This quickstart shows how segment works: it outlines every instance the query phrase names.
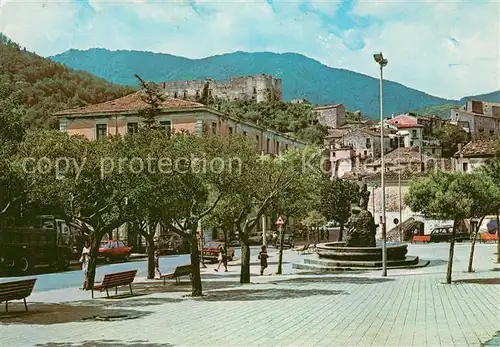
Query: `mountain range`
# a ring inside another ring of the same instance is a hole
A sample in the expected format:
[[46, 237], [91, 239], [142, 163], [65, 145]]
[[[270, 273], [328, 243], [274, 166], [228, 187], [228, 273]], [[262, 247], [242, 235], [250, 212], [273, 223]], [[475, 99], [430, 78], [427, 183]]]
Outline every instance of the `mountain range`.
[[[203, 79], [227, 80], [231, 77], [260, 74], [269, 74], [282, 79], [284, 99], [304, 98], [312, 103], [322, 105], [342, 102], [348, 110], [360, 110], [364, 116], [376, 116], [379, 111], [378, 79], [348, 70], [330, 67], [303, 55], [294, 53], [284, 53], [280, 54], [267, 52], [256, 53], [236, 52], [199, 59], [190, 59], [168, 54], [140, 51], [110, 50], [98, 48], [86, 50], [71, 50], [49, 58], [74, 69], [83, 70], [116, 84], [127, 85], [136, 85], [137, 81], [133, 75], [138, 74], [144, 79], [155, 82]], [[478, 96], [466, 97], [460, 100], [451, 100], [433, 96], [392, 81], [384, 81], [384, 113], [393, 114], [418, 110], [445, 104], [460, 105], [468, 98], [479, 98], [483, 100], [500, 102], [500, 91]]]

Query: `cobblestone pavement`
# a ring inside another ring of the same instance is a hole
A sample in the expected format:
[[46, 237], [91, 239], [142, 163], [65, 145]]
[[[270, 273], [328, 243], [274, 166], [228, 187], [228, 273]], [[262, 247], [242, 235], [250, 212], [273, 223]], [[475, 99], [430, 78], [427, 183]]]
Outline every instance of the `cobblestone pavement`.
[[[291, 267], [291, 262], [300, 261], [302, 257], [291, 251], [285, 252], [285, 275], [254, 276], [250, 285], [238, 286], [238, 266], [231, 266], [229, 273], [214, 273], [213, 266], [203, 270], [204, 282], [233, 282], [234, 286], [207, 291], [205, 297], [196, 299], [185, 297], [185, 292], [163, 293], [120, 299], [120, 307], [144, 312], [140, 318], [116, 321], [83, 321], [48, 325], [2, 324], [0, 328], [0, 346], [27, 346], [31, 345], [60, 346], [72, 345], [105, 346], [384, 346], [477, 346], [491, 339], [500, 328], [499, 286], [499, 265], [494, 263], [496, 244], [477, 245], [474, 274], [466, 274], [469, 244], [457, 244], [454, 266], [454, 284], [444, 285], [448, 244], [431, 245], [410, 245], [408, 253], [432, 261], [428, 267], [411, 270], [389, 270], [388, 277], [381, 277], [380, 271], [355, 273], [321, 274], [296, 273]], [[68, 289], [64, 291], [34, 293], [29, 301], [61, 302], [83, 300], [82, 292]], [[111, 305], [118, 300], [95, 299], [92, 304]], [[154, 305], [145, 305], [145, 298], [156, 301]], [[258, 274], [258, 266], [253, 265], [252, 274]], [[275, 270], [275, 265], [271, 265], [270, 272]]]

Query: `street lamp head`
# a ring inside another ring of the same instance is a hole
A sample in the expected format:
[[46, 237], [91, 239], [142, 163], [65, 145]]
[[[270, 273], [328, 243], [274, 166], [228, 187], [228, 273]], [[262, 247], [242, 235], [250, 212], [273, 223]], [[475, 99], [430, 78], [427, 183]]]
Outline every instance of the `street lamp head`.
[[381, 51], [380, 53], [376, 53], [373, 55], [374, 59], [377, 63], [383, 67], [387, 65], [388, 64], [388, 60], [386, 58], [385, 60]]

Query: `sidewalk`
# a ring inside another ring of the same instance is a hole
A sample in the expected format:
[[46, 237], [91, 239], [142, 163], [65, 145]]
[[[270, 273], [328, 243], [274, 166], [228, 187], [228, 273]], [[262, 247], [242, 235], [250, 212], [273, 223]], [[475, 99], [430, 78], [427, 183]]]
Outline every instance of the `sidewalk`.
[[[302, 258], [292, 251], [285, 251], [284, 275], [260, 276], [256, 255], [252, 254], [252, 284], [239, 286], [239, 263], [231, 264], [229, 273], [213, 272], [214, 265], [202, 270], [206, 297], [193, 299], [187, 296], [190, 286], [183, 286], [187, 292], [159, 292], [144, 296], [112, 300], [100, 299], [91, 302], [96, 306], [104, 306], [110, 311], [121, 309], [124, 316], [106, 321], [93, 318], [60, 324], [29, 325], [23, 324], [2, 324], [0, 336], [0, 346], [23, 346], [65, 343], [111, 345], [229, 346], [477, 346], [491, 339], [499, 328], [498, 283], [499, 265], [493, 263], [496, 245], [478, 245], [475, 263], [476, 273], [465, 274], [469, 244], [457, 245], [454, 278], [459, 281], [451, 285], [442, 284], [446, 270], [447, 244], [409, 246], [409, 253], [431, 261], [431, 265], [422, 269], [389, 271], [388, 277], [380, 277], [380, 271], [315, 275], [297, 272], [291, 268], [291, 263]], [[85, 298], [77, 291], [65, 290], [35, 294], [28, 301], [62, 302], [72, 300], [74, 305], [88, 305], [88, 292]], [[276, 254], [271, 254], [269, 273], [276, 272]]]

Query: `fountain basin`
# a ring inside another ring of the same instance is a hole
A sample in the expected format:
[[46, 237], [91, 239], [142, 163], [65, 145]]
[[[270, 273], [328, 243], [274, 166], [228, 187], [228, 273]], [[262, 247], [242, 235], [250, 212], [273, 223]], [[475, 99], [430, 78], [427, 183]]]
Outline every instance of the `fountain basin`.
[[[378, 243], [376, 247], [346, 247], [344, 242], [331, 242], [317, 245], [316, 249], [319, 257], [339, 261], [362, 262], [382, 262], [382, 245]], [[387, 243], [387, 260], [393, 262], [405, 262], [407, 259], [407, 244]]]

